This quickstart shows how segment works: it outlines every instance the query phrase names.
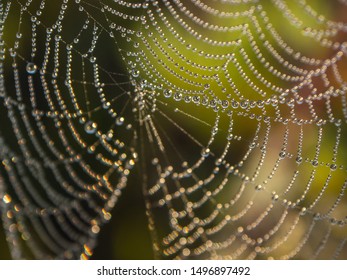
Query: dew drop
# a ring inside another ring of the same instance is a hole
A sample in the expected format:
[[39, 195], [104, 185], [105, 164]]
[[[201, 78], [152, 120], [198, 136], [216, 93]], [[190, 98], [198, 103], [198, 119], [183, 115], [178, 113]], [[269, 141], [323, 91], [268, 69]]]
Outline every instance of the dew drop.
[[315, 213], [313, 216], [314, 220], [320, 220], [321, 218], [321, 214], [319, 213]]
[[223, 100], [221, 104], [223, 108], [227, 108], [229, 105], [229, 101], [225, 100]]
[[97, 124], [96, 123], [91, 121], [87, 121], [85, 124], [84, 128], [87, 133], [89, 134], [93, 134], [95, 133], [97, 128]]
[[232, 108], [236, 109], [237, 108], [239, 107], [239, 103], [237, 101], [233, 100], [231, 103]]
[[278, 201], [279, 197], [276, 193], [273, 193], [272, 198], [273, 201]]
[[182, 98], [182, 94], [180, 93], [175, 93], [174, 96], [174, 100], [176, 101], [180, 101]]
[[307, 208], [305, 207], [303, 207], [300, 212], [301, 217], [302, 216], [306, 214], [307, 212]]
[[132, 70], [132, 76], [135, 77], [139, 77], [140, 73], [140, 71], [138, 70]]
[[330, 167], [331, 170], [334, 171], [337, 169], [337, 165], [335, 164], [331, 164]]
[[201, 155], [206, 158], [207, 157], [208, 157], [210, 153], [210, 149], [209, 148], [205, 148], [201, 151]]
[[33, 75], [31, 74], [35, 74], [37, 70], [37, 66], [32, 62], [28, 62], [30, 63], [27, 63], [26, 68], [27, 73]]
[[244, 100], [245, 101], [241, 101], [240, 106], [242, 109], [247, 109], [249, 104], [248, 105], [248, 101]]
[[164, 95], [164, 97], [169, 98], [172, 96], [172, 90], [168, 89], [165, 89], [163, 93]]
[[257, 104], [258, 108], [263, 108], [264, 106], [264, 102], [262, 100], [258, 100], [260, 101], [257, 101]]
[[159, 159], [157, 158], [153, 158], [151, 162], [153, 166], [154, 165], [157, 165], [159, 163]]
[[340, 120], [342, 119], [338, 119], [334, 121], [334, 124], [339, 127], [340, 126], [341, 126], [342, 121]]
[[9, 48], [11, 49], [8, 51], [10, 51], [10, 55], [11, 57], [15, 57], [16, 56], [16, 52], [13, 48]]
[[87, 148], [87, 152], [90, 154], [93, 154], [95, 151], [95, 147], [93, 146], [91, 146]]
[[92, 56], [91, 58], [90, 56], [90, 61], [91, 63], [95, 63], [96, 61], [96, 57]]
[[184, 97], [184, 101], [187, 103], [190, 103], [191, 101], [191, 96], [188, 96], [188, 95]]
[[265, 123], [269, 123], [270, 122], [270, 118], [271, 117], [268, 116], [264, 117], [264, 121]]
[[298, 156], [297, 158], [296, 156], [296, 161], [297, 163], [301, 163], [303, 159], [301, 158], [303, 157]]
[[280, 152], [279, 155], [280, 159], [284, 159], [286, 157], [286, 153], [284, 152]]
[[117, 118], [116, 119], [116, 124], [119, 126], [123, 125], [124, 121], [124, 117], [119, 117]]
[[248, 146], [253, 149], [254, 148], [256, 147], [256, 143], [254, 142], [253, 142]]
[[193, 98], [192, 99], [195, 104], [198, 104], [200, 101], [200, 97], [198, 96], [193, 96]]

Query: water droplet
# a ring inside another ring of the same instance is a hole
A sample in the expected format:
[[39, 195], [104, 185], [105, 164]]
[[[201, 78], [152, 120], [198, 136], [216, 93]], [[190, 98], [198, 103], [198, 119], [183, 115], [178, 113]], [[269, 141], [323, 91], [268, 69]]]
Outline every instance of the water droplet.
[[217, 104], [216, 100], [212, 99], [209, 103], [210, 103], [210, 107], [214, 108]]
[[231, 103], [232, 108], [236, 109], [237, 108], [239, 107], [239, 103], [237, 101], [233, 100]]
[[336, 119], [334, 123], [336, 126], [341, 126], [342, 120], [340, 119]]
[[208, 157], [210, 153], [210, 149], [209, 148], [205, 148], [201, 151], [201, 155], [206, 158], [207, 157]]
[[247, 109], [248, 105], [248, 101], [244, 100], [245, 101], [241, 101], [240, 106], [242, 109]]
[[168, 89], [165, 89], [163, 93], [164, 95], [164, 97], [169, 98], [172, 96], [172, 90]]
[[87, 133], [89, 134], [93, 134], [95, 133], [97, 128], [97, 124], [96, 123], [91, 121], [87, 121], [85, 124], [84, 128]]
[[90, 61], [91, 63], [95, 63], [96, 61], [96, 57], [92, 56], [91, 58], [90, 56]]
[[307, 210], [307, 208], [305, 207], [303, 207], [300, 212], [300, 216], [301, 214], [302, 216], [306, 214]]
[[273, 193], [272, 198], [273, 201], [278, 201], [279, 197], [276, 193]]
[[269, 116], [265, 116], [267, 117], [264, 117], [264, 121], [265, 123], [269, 123], [271, 119]]
[[87, 151], [89, 154], [93, 154], [95, 151], [95, 146], [89, 146], [87, 149]]
[[337, 169], [337, 165], [335, 164], [331, 164], [330, 167], [331, 170], [334, 171]]
[[124, 121], [124, 117], [119, 117], [117, 118], [116, 119], [116, 123], [118, 126], [123, 125]]
[[252, 142], [249, 147], [253, 149], [254, 148], [256, 147], [256, 143], [254, 142]]
[[10, 55], [11, 57], [15, 57], [16, 55], [16, 51], [12, 48], [10, 48], [9, 51], [10, 51]]
[[190, 103], [191, 101], [191, 96], [188, 96], [188, 95], [184, 97], [184, 101], [187, 103]]
[[112, 130], [110, 130], [106, 135], [106, 140], [109, 141], [113, 138], [113, 134], [114, 135]]
[[279, 153], [279, 155], [280, 159], [284, 159], [286, 157], [286, 153], [282, 151], [282, 152]]
[[316, 123], [317, 126], [321, 126], [325, 124], [325, 120], [321, 119], [319, 119]]
[[174, 100], [176, 101], [180, 101], [182, 98], [182, 94], [180, 93], [175, 93], [174, 96]]
[[31, 74], [35, 74], [37, 70], [37, 66], [32, 62], [28, 62], [30, 63], [27, 63], [26, 68], [27, 73], [33, 75]]
[[201, 104], [205, 106], [208, 104], [209, 100], [205, 95], [202, 99]]
[[136, 69], [132, 70], [132, 76], [135, 77], [139, 77], [140, 73], [140, 71], [138, 70], [134, 70]]
[[263, 108], [264, 106], [264, 101], [260, 100], [256, 102], [258, 103], [257, 104], [258, 108]]
[[221, 104], [223, 108], [227, 108], [229, 105], [229, 101], [225, 100], [223, 100]]
[[301, 163], [303, 160], [303, 158], [299, 156], [297, 158], [296, 156], [296, 161], [297, 163]]
[[313, 216], [314, 220], [320, 220], [321, 218], [321, 214], [319, 213], [315, 213]]
[[198, 104], [200, 101], [200, 97], [195, 95], [195, 97], [194, 95], [192, 99], [195, 104]]

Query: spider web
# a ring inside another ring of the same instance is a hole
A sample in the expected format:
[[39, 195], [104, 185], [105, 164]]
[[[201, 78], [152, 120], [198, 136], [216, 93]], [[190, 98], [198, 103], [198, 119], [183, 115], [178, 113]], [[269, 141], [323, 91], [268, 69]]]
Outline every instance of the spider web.
[[347, 258], [346, 131], [347, 108], [346, 103], [347, 21], [345, 14], [347, 1], [225, 0], [221, 1], [193, 0], [187, 1], [55, 0], [5, 0], [0, 3], [0, 121], [0, 209], [4, 231], [13, 258], [68, 259], [91, 257], [97, 244], [97, 237], [104, 224], [112, 219], [111, 213], [127, 186], [128, 178], [137, 167], [141, 174], [137, 187], [142, 190], [155, 257], [171, 259], [197, 258], [202, 259], [343, 259]]

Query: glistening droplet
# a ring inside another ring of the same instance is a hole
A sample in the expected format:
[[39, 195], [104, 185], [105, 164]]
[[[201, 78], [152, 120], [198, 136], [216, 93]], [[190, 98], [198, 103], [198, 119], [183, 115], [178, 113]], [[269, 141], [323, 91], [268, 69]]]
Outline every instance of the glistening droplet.
[[87, 133], [89, 134], [93, 134], [95, 133], [97, 128], [97, 124], [96, 123], [91, 121], [87, 121], [85, 124], [84, 128]]
[[165, 89], [163, 93], [164, 95], [164, 97], [169, 98], [170, 98], [172, 94], [172, 90], [169, 89]]
[[37, 66], [32, 62], [28, 62], [30, 63], [27, 63], [26, 68], [27, 73], [33, 75], [31, 74], [35, 74], [37, 70]]
[[132, 70], [132, 76], [135, 77], [139, 77], [140, 73], [140, 71], [138, 70], [134, 70], [136, 69]]

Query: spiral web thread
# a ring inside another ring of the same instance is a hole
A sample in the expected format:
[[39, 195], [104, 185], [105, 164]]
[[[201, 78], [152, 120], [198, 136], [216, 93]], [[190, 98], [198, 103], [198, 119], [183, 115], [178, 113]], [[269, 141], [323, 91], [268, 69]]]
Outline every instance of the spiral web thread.
[[191, 258], [210, 259], [335, 259], [347, 257], [346, 133], [347, 25], [347, 1], [337, 1], [175, 0], [150, 1], [92, 0], [3, 0], [0, 5], [0, 160], [0, 212], [7, 241], [13, 258], [68, 258], [91, 258], [101, 227], [112, 218], [111, 212], [126, 189], [128, 177], [139, 167], [142, 176], [138, 187], [142, 189], [155, 257], [173, 259]]

